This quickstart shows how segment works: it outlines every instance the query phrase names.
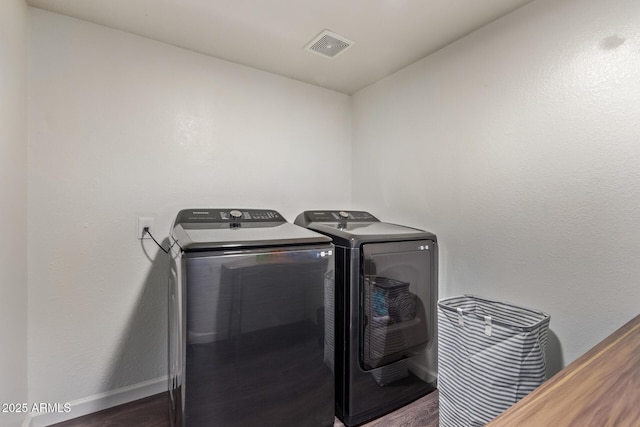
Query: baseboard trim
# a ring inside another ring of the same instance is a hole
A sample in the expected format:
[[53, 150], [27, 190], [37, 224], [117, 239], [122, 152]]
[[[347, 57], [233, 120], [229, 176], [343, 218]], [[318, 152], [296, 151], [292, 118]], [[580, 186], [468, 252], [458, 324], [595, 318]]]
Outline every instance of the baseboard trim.
[[168, 377], [164, 376], [155, 379], [83, 398], [69, 402], [71, 408], [69, 412], [55, 412], [34, 414], [30, 414], [23, 423], [23, 427], [44, 427], [106, 409], [167, 391], [168, 387]]

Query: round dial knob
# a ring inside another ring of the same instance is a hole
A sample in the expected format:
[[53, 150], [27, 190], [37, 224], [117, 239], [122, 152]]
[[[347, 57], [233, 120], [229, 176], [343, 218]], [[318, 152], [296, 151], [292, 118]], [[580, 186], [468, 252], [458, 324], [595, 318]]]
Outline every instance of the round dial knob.
[[234, 219], [238, 219], [242, 217], [242, 212], [238, 210], [231, 210], [229, 213], [233, 220]]
[[339, 214], [339, 215], [342, 219], [346, 219], [349, 218], [349, 213], [344, 211], [340, 211]]

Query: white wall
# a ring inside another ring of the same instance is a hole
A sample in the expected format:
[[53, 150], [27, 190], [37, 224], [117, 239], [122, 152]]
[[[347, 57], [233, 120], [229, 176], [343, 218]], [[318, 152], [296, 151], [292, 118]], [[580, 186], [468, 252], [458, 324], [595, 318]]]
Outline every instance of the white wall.
[[638, 313], [640, 265], [640, 119], [640, 9], [636, 0], [539, 0], [360, 92], [354, 98], [353, 181], [353, 207], [370, 210], [385, 220], [411, 224], [437, 233], [441, 247], [440, 297], [468, 293], [505, 300], [547, 311], [551, 316], [552, 341], [549, 355], [552, 372], [574, 359]]
[[[27, 396], [27, 215], [27, 55], [28, 19], [27, 8], [23, 0], [0, 1], [0, 216], [3, 226], [3, 232], [0, 241], [0, 271], [2, 276], [0, 283], [0, 403], [27, 403]], [[0, 426], [19, 426], [25, 414], [0, 412]]]
[[30, 398], [37, 402], [66, 402], [166, 376], [166, 297], [167, 263], [148, 239], [142, 247], [135, 234], [137, 216], [155, 216], [155, 235], [164, 238], [178, 209], [189, 207], [272, 207], [292, 221], [301, 210], [318, 206], [341, 207], [350, 205], [350, 149], [351, 127], [350, 100], [348, 96], [67, 17], [32, 8], [30, 41], [29, 180], [29, 290]]

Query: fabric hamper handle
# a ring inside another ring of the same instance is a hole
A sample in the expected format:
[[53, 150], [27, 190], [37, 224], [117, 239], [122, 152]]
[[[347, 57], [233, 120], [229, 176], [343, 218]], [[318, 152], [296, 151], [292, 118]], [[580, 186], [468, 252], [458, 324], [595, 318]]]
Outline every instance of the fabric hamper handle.
[[550, 316], [544, 312], [519, 306], [509, 303], [492, 300], [485, 298], [472, 295], [465, 295], [442, 299], [437, 303], [440, 308], [457, 314], [458, 322], [460, 326], [464, 326], [464, 316], [473, 316], [482, 321], [485, 325], [485, 332], [489, 337], [491, 334], [491, 325], [493, 324], [516, 329], [523, 331], [531, 331], [549, 322]]

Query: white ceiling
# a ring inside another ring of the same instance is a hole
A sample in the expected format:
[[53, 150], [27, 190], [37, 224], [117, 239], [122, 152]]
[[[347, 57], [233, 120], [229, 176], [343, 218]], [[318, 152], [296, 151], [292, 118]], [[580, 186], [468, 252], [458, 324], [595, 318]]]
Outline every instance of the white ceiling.
[[[212, 56], [349, 94], [354, 93], [531, 1], [526, 0], [226, 0], [26, 0], [29, 5], [129, 32]], [[330, 59], [305, 51], [304, 46], [324, 29], [328, 29], [355, 42], [354, 46], [335, 58]]]

